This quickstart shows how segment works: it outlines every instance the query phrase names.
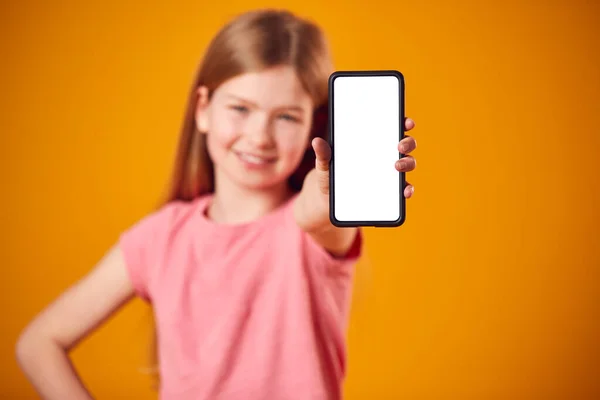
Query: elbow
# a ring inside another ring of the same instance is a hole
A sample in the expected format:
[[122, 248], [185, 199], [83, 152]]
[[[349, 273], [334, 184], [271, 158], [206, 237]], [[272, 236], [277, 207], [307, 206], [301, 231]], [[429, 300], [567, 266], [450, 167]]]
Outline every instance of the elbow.
[[29, 369], [31, 365], [35, 363], [37, 360], [41, 359], [51, 346], [52, 342], [49, 338], [45, 337], [43, 333], [31, 326], [29, 326], [19, 336], [14, 348], [16, 360], [20, 368], [25, 372]]
[[26, 328], [19, 336], [15, 346], [15, 354], [17, 362], [21, 368], [21, 369], [25, 369], [29, 362], [35, 355], [35, 349], [34, 349], [36, 341], [35, 335]]

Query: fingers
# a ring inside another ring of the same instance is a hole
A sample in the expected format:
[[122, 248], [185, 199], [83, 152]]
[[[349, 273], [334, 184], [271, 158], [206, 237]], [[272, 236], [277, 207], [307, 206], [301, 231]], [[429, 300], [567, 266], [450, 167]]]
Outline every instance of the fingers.
[[[416, 149], [417, 146], [416, 141], [413, 137], [407, 135], [399, 142], [398, 147], [399, 152], [403, 154], [407, 154]], [[405, 131], [409, 131], [415, 127], [415, 121], [409, 118], [405, 118]]]
[[416, 149], [417, 145], [416, 141], [413, 137], [409, 136], [407, 136], [401, 140], [398, 144], [398, 148], [399, 152], [403, 154], [407, 154], [411, 152]]
[[[397, 161], [396, 162], [396, 169], [401, 172], [408, 172], [414, 170], [416, 167], [416, 160], [411, 156], [406, 156]], [[417, 146], [416, 141], [413, 137], [407, 136], [401, 140], [398, 145], [398, 149], [401, 154], [405, 155], [415, 150]], [[408, 198], [412, 197], [414, 193], [414, 186], [407, 182], [404, 191], [404, 196]], [[409, 118], [405, 118], [405, 131], [409, 131], [415, 127], [415, 122]]]
[[411, 156], [407, 156], [395, 162], [395, 168], [400, 172], [408, 172], [414, 170], [416, 167], [416, 160]]
[[404, 192], [404, 196], [407, 198], [409, 198], [413, 196], [414, 192], [414, 187], [410, 184], [407, 181], [407, 185], [405, 187]]
[[312, 145], [315, 152], [316, 159], [315, 168], [320, 171], [324, 172], [329, 171], [329, 164], [331, 157], [331, 149], [328, 143], [324, 139], [320, 138], [316, 138], [312, 140]]

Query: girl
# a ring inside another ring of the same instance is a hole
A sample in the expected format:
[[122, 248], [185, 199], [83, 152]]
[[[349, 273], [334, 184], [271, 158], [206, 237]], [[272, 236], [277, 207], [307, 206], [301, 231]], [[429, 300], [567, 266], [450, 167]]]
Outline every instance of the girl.
[[[20, 337], [16, 351], [21, 367], [40, 395], [48, 399], [91, 399], [67, 357], [68, 350], [136, 294], [152, 304], [155, 316], [161, 381], [161, 399], [340, 399], [346, 363], [344, 336], [348, 314], [353, 266], [361, 251], [361, 236], [358, 228], [337, 229], [330, 224], [328, 214], [328, 164], [331, 152], [325, 138], [328, 76], [333, 70], [325, 40], [318, 26], [286, 12], [268, 10], [245, 13], [226, 25], [211, 42], [194, 82], [184, 120], [169, 199], [166, 204], [124, 232], [90, 274], [68, 290], [31, 322]], [[398, 171], [410, 171], [416, 166], [413, 157], [405, 156], [394, 165]], [[409, 136], [399, 143], [399, 151], [406, 155], [417, 146]], [[404, 195], [409, 198], [413, 190], [408, 184]], [[415, 125], [407, 119], [407, 131]]]

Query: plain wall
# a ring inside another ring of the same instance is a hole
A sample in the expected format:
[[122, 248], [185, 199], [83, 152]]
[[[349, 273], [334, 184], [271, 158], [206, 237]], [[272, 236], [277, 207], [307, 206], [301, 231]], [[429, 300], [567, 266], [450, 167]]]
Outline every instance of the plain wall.
[[[407, 176], [417, 189], [407, 204], [407, 222], [399, 229], [366, 229], [366, 256], [359, 266], [349, 339], [348, 399], [587, 399], [600, 398], [599, 246], [600, 96], [600, 7], [594, 2], [557, 0], [544, 2], [489, 1], [484, 3], [433, 1], [305, 2], [220, 1], [131, 2], [66, 0], [5, 2], [0, 6], [0, 141], [2, 266], [0, 270], [0, 300], [4, 313], [0, 333], [0, 398], [36, 398], [13, 358], [18, 333], [34, 315], [92, 267], [119, 234], [157, 205], [169, 177], [185, 100], [194, 70], [211, 36], [234, 14], [259, 6], [287, 7], [322, 24], [330, 40], [338, 69], [399, 69], [406, 77], [406, 111], [416, 122], [417, 170]], [[154, 398], [149, 377], [139, 371], [146, 361], [150, 309], [137, 299], [76, 349], [72, 355], [78, 370], [97, 398]]]

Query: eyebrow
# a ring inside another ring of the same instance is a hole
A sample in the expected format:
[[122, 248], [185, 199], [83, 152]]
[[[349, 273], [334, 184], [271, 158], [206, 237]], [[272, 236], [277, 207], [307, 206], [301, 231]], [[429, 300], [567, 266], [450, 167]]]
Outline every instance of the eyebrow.
[[[227, 92], [226, 97], [243, 102], [252, 106], [256, 108], [260, 108], [257, 104], [251, 101], [235, 95], [228, 93]], [[280, 106], [276, 108], [278, 109], [295, 110], [300, 112], [304, 111], [304, 108], [300, 106], [296, 105], [290, 105], [286, 106]]]

